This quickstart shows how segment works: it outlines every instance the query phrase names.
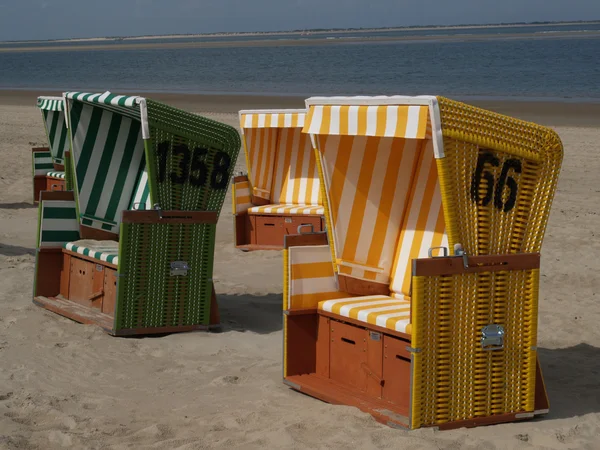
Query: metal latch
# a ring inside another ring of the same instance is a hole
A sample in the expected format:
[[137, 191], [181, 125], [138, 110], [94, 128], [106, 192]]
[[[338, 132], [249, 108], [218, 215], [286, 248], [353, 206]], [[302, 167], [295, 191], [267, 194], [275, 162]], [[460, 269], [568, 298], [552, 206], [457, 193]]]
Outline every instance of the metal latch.
[[170, 263], [170, 275], [173, 276], [187, 276], [187, 273], [189, 269], [188, 263], [185, 261], [174, 261]]
[[465, 269], [469, 268], [468, 257], [468, 256], [465, 250], [463, 249], [462, 244], [458, 243], [454, 245], [454, 255], [457, 256], [462, 257], [463, 261], [463, 264]]
[[495, 324], [491, 324], [482, 328], [482, 332], [481, 343], [483, 350], [490, 351], [496, 350], [500, 350], [504, 348], [504, 337], [505, 333], [504, 328], [500, 325]]

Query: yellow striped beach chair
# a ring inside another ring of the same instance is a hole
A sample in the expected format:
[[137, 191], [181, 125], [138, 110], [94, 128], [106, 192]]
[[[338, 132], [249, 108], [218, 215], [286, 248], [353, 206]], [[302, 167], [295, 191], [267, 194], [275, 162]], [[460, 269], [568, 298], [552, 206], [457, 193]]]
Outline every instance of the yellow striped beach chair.
[[383, 423], [411, 428], [429, 426], [453, 428], [519, 420], [548, 412], [548, 401], [536, 353], [539, 268], [541, 244], [562, 160], [562, 144], [553, 130], [439, 97], [393, 97], [316, 97], [307, 100], [308, 113], [303, 131], [311, 136], [321, 180], [328, 234], [315, 246], [315, 236], [291, 236], [284, 252], [284, 380], [290, 387], [329, 402], [357, 406]]
[[72, 153], [74, 180], [74, 191], [41, 193], [34, 302], [47, 309], [80, 322], [96, 324], [112, 335], [164, 333], [214, 328], [219, 325], [218, 310], [212, 280], [216, 224], [240, 147], [239, 135], [234, 128], [142, 97], [70, 92], [65, 94], [64, 101]]
[[320, 197], [320, 186], [315, 157], [309, 136], [301, 132], [303, 127], [306, 114], [306, 110], [240, 110], [240, 124], [248, 171], [248, 175], [235, 177], [233, 187], [233, 209], [236, 227], [236, 246], [244, 250], [265, 249], [282, 249], [284, 236], [297, 233], [298, 227], [305, 227], [319, 233], [323, 228], [322, 216], [324, 211]]
[[63, 99], [59, 97], [40, 96], [37, 100], [37, 106], [41, 110], [49, 146], [32, 148], [33, 182], [33, 196], [34, 202], [38, 202], [40, 192], [46, 190], [65, 190], [67, 186], [65, 168], [65, 159], [70, 147], [70, 143], [65, 119]]

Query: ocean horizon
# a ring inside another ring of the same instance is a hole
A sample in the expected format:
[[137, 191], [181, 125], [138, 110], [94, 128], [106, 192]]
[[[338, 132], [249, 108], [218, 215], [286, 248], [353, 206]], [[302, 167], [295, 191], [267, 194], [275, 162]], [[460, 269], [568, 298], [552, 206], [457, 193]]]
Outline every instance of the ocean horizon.
[[583, 23], [574, 25], [507, 26], [500, 28], [472, 28], [467, 36], [464, 29], [440, 29], [438, 36], [430, 30], [411, 29], [398, 31], [355, 32], [361, 36], [355, 38], [347, 32], [324, 36], [281, 40], [281, 35], [263, 36], [260, 43], [255, 36], [225, 36], [215, 47], [204, 38], [177, 38], [175, 45], [172, 39], [151, 38], [152, 43], [137, 40], [138, 47], [128, 47], [118, 41], [89, 48], [89, 42], [48, 42], [32, 50], [20, 44], [0, 45], [0, 90], [72, 91], [153, 92], [187, 94], [289, 96], [332, 95], [411, 95], [432, 94], [464, 99], [490, 99], [593, 102], [600, 102], [600, 24]]

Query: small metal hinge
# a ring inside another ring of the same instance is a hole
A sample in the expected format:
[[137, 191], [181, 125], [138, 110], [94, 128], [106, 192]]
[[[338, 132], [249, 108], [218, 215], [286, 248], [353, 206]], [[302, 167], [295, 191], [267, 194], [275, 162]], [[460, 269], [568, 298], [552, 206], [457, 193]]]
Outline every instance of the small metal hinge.
[[407, 345], [406, 349], [408, 352], [413, 353], [419, 353], [423, 350], [420, 348], [415, 348], [408, 346]]

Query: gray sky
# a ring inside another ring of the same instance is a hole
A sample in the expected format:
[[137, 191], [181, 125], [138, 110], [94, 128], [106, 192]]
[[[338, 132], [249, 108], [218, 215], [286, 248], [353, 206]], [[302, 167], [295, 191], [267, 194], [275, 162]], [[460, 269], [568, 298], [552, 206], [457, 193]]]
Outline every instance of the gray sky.
[[582, 20], [600, 19], [600, 0], [0, 0], [0, 40], [48, 39], [76, 37], [125, 36], [153, 34], [194, 33], [225, 31], [265, 31], [310, 28], [399, 26], [408, 25], [515, 22], [528, 21]]

